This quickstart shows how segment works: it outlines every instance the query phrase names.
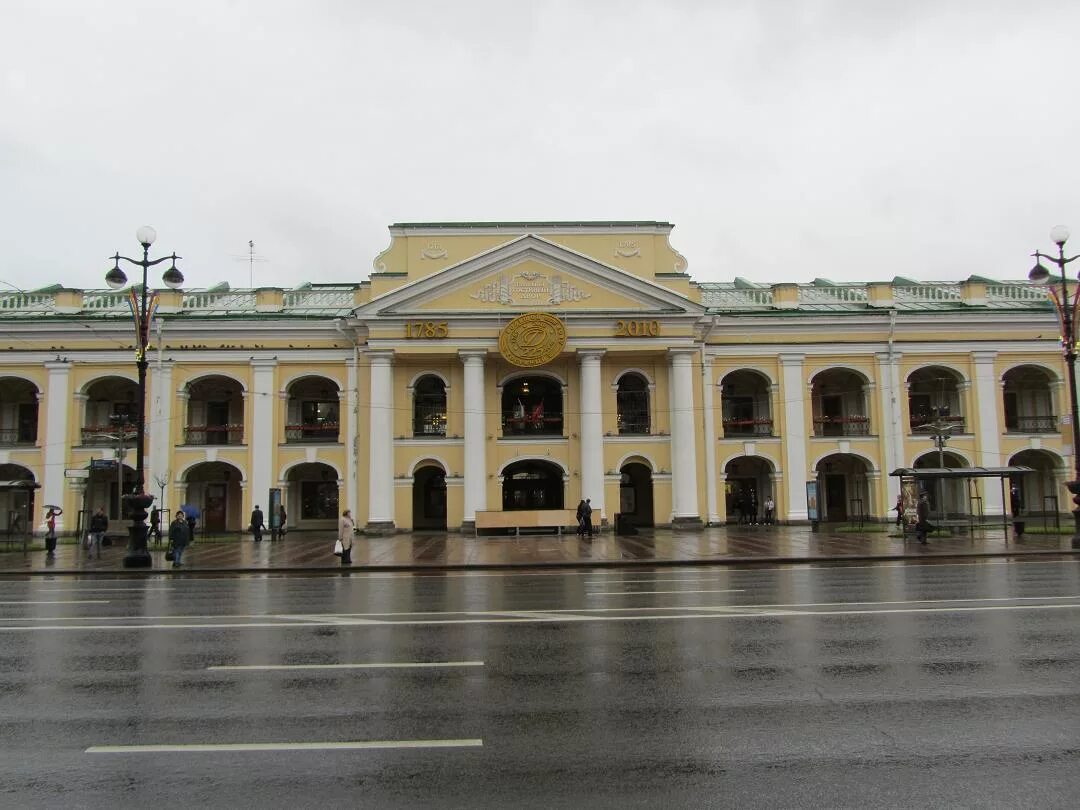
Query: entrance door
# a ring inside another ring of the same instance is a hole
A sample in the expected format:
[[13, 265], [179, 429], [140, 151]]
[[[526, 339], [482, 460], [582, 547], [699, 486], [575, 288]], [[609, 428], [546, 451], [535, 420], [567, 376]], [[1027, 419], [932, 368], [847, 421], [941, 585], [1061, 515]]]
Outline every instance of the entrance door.
[[413, 530], [446, 530], [446, 514], [447, 510], [445, 473], [441, 469], [433, 467], [425, 467], [415, 473], [413, 488]]
[[620, 494], [620, 519], [625, 521], [625, 525], [637, 528], [654, 526], [654, 514], [651, 472], [644, 464], [632, 463], [625, 466], [621, 471]]
[[206, 532], [224, 532], [226, 527], [227, 503], [227, 485], [223, 483], [207, 483], [206, 485], [203, 515], [203, 524]]
[[830, 521], [843, 521], [847, 519], [846, 496], [846, 477], [841, 474], [830, 474], [825, 476], [825, 491], [826, 511], [825, 520]]

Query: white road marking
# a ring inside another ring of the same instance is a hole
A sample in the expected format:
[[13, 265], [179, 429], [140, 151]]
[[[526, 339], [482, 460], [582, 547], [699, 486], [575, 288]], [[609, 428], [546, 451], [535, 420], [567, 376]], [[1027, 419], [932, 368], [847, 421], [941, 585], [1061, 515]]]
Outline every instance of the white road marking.
[[745, 589], [724, 589], [702, 590], [687, 590], [669, 590], [647, 591], [619, 591], [615, 592], [587, 591], [585, 595], [592, 596], [620, 596], [635, 595], [658, 594], [681, 594], [704, 593], [738, 593], [745, 592]]
[[484, 661], [448, 661], [446, 662], [393, 662], [359, 663], [316, 664], [280, 665], [217, 665], [205, 667], [209, 671], [278, 671], [301, 670], [336, 670], [359, 669], [437, 668], [458, 667], [479, 667], [484, 665]]
[[64, 604], [109, 604], [111, 600], [61, 600], [41, 601], [19, 600], [13, 600], [9, 601], [0, 601], [0, 605], [41, 605]]
[[386, 740], [327, 742], [198, 744], [120, 745], [93, 746], [85, 749], [85, 753], [96, 754], [123, 753], [177, 753], [287, 751], [363, 750], [370, 749], [410, 749], [483, 747], [483, 739], [434, 739], [430, 740]]
[[959, 613], [994, 611], [1080, 609], [1080, 603], [1072, 604], [956, 606], [936, 607], [845, 610], [787, 610], [764, 606], [743, 605], [681, 606], [677, 610], [700, 612], [688, 613], [617, 615], [594, 615], [598, 612], [585, 608], [568, 612], [516, 613], [512, 611], [458, 612], [448, 615], [461, 615], [469, 618], [412, 619], [403, 621], [360, 619], [352, 619], [342, 616], [310, 620], [306, 625], [278, 622], [167, 624], [14, 626], [0, 627], [0, 632], [18, 632], [64, 630], [133, 630], [168, 629], [203, 630], [365, 626], [394, 627], [481, 624], [503, 624], [646, 621], [690, 619], [748, 619], [773, 617], [875, 615], [914, 613]]

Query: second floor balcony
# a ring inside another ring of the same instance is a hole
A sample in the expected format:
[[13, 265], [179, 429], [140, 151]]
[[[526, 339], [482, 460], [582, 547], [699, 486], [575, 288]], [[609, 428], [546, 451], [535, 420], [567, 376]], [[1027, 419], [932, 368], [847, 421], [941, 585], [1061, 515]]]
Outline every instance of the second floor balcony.
[[724, 419], [722, 423], [725, 438], [755, 436], [773, 436], [773, 419], [769, 417], [748, 417], [746, 418], [736, 418]]
[[240, 445], [244, 444], [244, 426], [240, 424], [224, 424], [222, 425], [212, 425], [190, 426], [185, 428], [184, 444], [191, 446], [207, 446]]
[[340, 426], [338, 422], [316, 421], [308, 423], [290, 424], [285, 425], [285, 437], [287, 443], [338, 443], [340, 432]]
[[1057, 417], [1053, 415], [1043, 416], [1008, 416], [1005, 426], [1006, 432], [1011, 433], [1031, 434], [1046, 433], [1055, 433], [1059, 432]]
[[814, 418], [814, 437], [851, 436], [866, 436], [870, 434], [869, 423], [869, 417], [861, 415], [851, 415], [847, 416], [826, 416]]

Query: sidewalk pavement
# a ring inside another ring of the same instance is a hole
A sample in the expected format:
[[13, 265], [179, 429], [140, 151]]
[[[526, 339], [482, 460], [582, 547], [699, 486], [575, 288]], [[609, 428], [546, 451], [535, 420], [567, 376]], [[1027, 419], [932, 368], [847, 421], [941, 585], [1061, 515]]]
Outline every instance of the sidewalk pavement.
[[[387, 536], [355, 537], [351, 570], [410, 570], [707, 565], [905, 560], [1076, 555], [1068, 535], [1028, 535], [1017, 544], [1000, 529], [933, 539], [926, 545], [918, 544], [910, 533], [906, 538], [877, 531], [836, 533], [824, 525], [818, 533], [805, 526], [749, 526], [713, 527], [698, 532], [647, 530], [629, 537], [603, 533], [590, 540], [571, 535], [524, 535], [520, 537], [480, 537], [451, 533], [404, 533]], [[344, 568], [332, 553], [334, 535], [330, 532], [293, 532], [283, 540], [254, 543], [249, 534], [198, 540], [185, 551], [183, 568], [175, 569], [165, 559], [165, 546], [151, 546], [153, 569], [123, 569], [124, 545], [115, 544], [102, 550], [101, 558], [89, 558], [86, 551], [72, 544], [61, 544], [52, 560], [42, 550], [0, 549], [0, 575], [49, 574], [118, 574], [236, 572], [313, 572], [340, 571]]]

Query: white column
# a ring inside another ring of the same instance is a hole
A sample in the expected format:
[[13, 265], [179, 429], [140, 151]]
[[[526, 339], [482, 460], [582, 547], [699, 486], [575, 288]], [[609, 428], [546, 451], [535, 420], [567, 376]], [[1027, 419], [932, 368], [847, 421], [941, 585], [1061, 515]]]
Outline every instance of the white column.
[[[899, 489], [899, 480], [888, 474], [900, 467], [905, 466], [903, 458], [903, 430], [901, 422], [902, 409], [900, 400], [899, 373], [899, 353], [894, 352], [876, 353], [877, 369], [877, 378], [880, 382], [878, 389], [880, 394], [881, 434], [886, 488], [884, 508], [889, 509], [895, 504]], [[887, 513], [876, 517], [889, 517]]]
[[463, 523], [470, 527], [474, 524], [476, 511], [485, 511], [487, 507], [486, 496], [485, 405], [485, 351], [473, 352], [461, 352], [460, 356], [464, 366], [464, 394], [462, 402], [464, 421], [464, 502]]
[[[357, 391], [358, 387], [358, 374], [356, 358], [347, 361], [346, 390], [339, 395], [339, 411], [345, 428], [346, 486], [345, 508], [349, 508], [355, 518], [357, 514], [357, 499], [358, 491], [357, 473], [358, 413]], [[283, 489], [283, 504], [285, 496]]]
[[782, 398], [784, 406], [784, 425], [783, 442], [785, 458], [784, 479], [786, 483], [787, 514], [782, 519], [789, 521], [807, 521], [808, 517], [805, 489], [807, 470], [805, 411], [806, 386], [803, 381], [803, 368], [804, 354], [781, 354], [779, 358], [782, 375]]
[[698, 491], [692, 367], [691, 360], [697, 349], [677, 349], [669, 351], [671, 382], [671, 422], [672, 438], [671, 451], [672, 461], [673, 525], [701, 525], [698, 507]]
[[393, 475], [393, 352], [367, 352], [370, 369], [370, 404], [369, 511], [367, 525], [368, 530], [382, 531], [394, 528]]
[[[1004, 466], [1005, 462], [1001, 457], [997, 399], [999, 389], [995, 366], [996, 351], [977, 351], [972, 353], [975, 371], [974, 379], [979, 421], [978, 448], [979, 448], [977, 465], [991, 467]], [[983, 481], [984, 514], [991, 516], [1002, 515], [1004, 508], [1000, 488], [988, 478]]]
[[253, 383], [250, 397], [251, 403], [252, 424], [245, 426], [244, 434], [245, 440], [250, 449], [251, 468], [247, 477], [249, 500], [243, 508], [249, 511], [255, 504], [266, 505], [271, 482], [278, 479], [273, 469], [273, 449], [280, 439], [275, 435], [274, 412], [277, 399], [274, 378], [277, 359], [254, 358], [250, 361], [253, 371]]
[[[170, 466], [172, 439], [172, 406], [174, 395], [172, 387], [172, 375], [174, 363], [171, 361], [152, 364], [150, 368], [150, 388], [152, 399], [148, 409], [150, 416], [150, 462], [144, 490], [155, 496], [156, 505], [160, 507], [163, 503], [156, 503], [162, 496], [162, 489], [157, 480], [170, 478], [172, 473]], [[164, 486], [168, 489], [168, 480]]]
[[582, 498], [589, 497], [593, 509], [602, 517], [606, 518], [604, 490], [603, 441], [601, 378], [601, 359], [605, 350], [577, 350], [580, 367], [580, 383], [579, 400], [581, 413], [580, 420], [581, 484]]
[[[48, 373], [47, 388], [45, 393], [46, 411], [44, 438], [41, 442], [44, 448], [44, 463], [43, 500], [37, 505], [64, 505], [65, 485], [65, 471], [69, 446], [69, 406], [72, 401], [70, 375], [72, 364], [67, 361], [49, 361], [44, 364]], [[57, 533], [62, 532], [67, 512], [56, 519]], [[44, 509], [39, 509], [39, 516], [43, 520], [40, 528], [44, 528]], [[68, 524], [74, 526], [74, 514]]]
[[714, 423], [714, 395], [712, 355], [704, 354], [702, 366], [702, 382], [703, 424], [706, 482], [707, 519], [709, 525], [718, 525], [721, 520], [718, 509], [717, 488], [716, 445]]

